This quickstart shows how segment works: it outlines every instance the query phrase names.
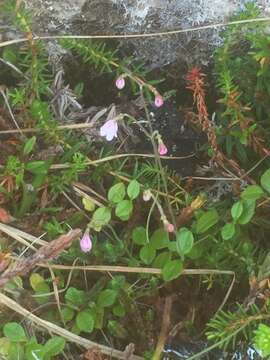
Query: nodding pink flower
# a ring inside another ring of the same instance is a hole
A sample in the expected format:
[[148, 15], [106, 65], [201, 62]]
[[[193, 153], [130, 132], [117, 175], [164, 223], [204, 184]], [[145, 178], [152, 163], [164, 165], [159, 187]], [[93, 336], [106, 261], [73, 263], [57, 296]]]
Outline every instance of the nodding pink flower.
[[80, 241], [80, 247], [83, 252], [89, 252], [92, 248], [92, 243], [89, 233], [89, 229], [86, 229], [84, 234]]
[[153, 102], [155, 102], [155, 106], [159, 108], [159, 107], [163, 106], [164, 102], [163, 97], [161, 95], [157, 94], [155, 97], [155, 101]]
[[100, 129], [100, 135], [107, 138], [105, 139], [108, 141], [114, 140], [113, 139], [114, 137], [117, 138], [118, 125], [116, 120], [108, 120]]
[[167, 154], [168, 150], [166, 146], [161, 139], [160, 141], [159, 139], [158, 149], [158, 153], [162, 156]]
[[117, 78], [115, 84], [118, 89], [121, 90], [125, 87], [125, 80], [123, 76], [121, 76]]
[[170, 233], [174, 232], [175, 229], [173, 224], [172, 224], [168, 222], [165, 226], [166, 230]]

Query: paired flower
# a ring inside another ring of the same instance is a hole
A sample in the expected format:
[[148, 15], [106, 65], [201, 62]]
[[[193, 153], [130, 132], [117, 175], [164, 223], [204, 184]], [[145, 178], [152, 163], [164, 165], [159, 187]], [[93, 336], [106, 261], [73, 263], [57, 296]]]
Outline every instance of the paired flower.
[[109, 141], [113, 140], [113, 138], [117, 138], [118, 125], [116, 120], [108, 120], [100, 129], [100, 134], [102, 137], [106, 137], [106, 140]]
[[80, 241], [80, 247], [83, 252], [89, 252], [92, 248], [92, 241], [90, 237], [89, 231], [88, 227], [85, 231], [84, 235], [83, 236]]
[[116, 80], [115, 84], [118, 89], [121, 90], [125, 87], [125, 78], [123, 76], [119, 76]]

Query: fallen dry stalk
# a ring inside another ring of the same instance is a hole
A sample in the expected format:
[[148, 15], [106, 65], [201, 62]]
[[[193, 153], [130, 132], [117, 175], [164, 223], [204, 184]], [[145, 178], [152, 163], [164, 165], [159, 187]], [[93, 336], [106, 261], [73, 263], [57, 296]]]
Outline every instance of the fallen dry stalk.
[[[137, 267], [119, 266], [96, 265], [90, 266], [76, 266], [78, 265], [73, 266], [53, 264], [38, 263], [37, 265], [41, 267], [62, 270], [77, 270], [88, 271], [109, 272], [113, 272], [134, 273], [146, 274], [162, 275], [162, 269], [156, 268]], [[182, 271], [182, 275], [228, 275], [233, 276], [236, 274], [232, 271], [228, 270], [204, 269], [185, 269]]]
[[[0, 292], [0, 304], [5, 306], [23, 316], [34, 323], [38, 326], [44, 329], [49, 332], [60, 336], [66, 339], [67, 341], [75, 343], [82, 346], [87, 349], [94, 347], [98, 347], [103, 354], [119, 359], [126, 359], [126, 353], [103, 345], [100, 345], [96, 343], [82, 337], [74, 334], [69, 331], [58, 326], [52, 323], [42, 319], [33, 314], [29, 311], [7, 296]], [[131, 360], [143, 360], [143, 358], [132, 354]]]
[[27, 273], [36, 266], [39, 262], [46, 261], [50, 260], [58, 256], [62, 251], [70, 246], [73, 241], [81, 235], [81, 229], [70, 230], [67, 234], [62, 235], [56, 239], [43, 246], [31, 256], [17, 261], [14, 266], [9, 267], [0, 277], [0, 287], [2, 287], [9, 281], [13, 278], [17, 276], [25, 275]]
[[[183, 29], [172, 30], [160, 32], [149, 33], [117, 34], [88, 35], [56, 35], [38, 36], [34, 36], [32, 40], [40, 40], [63, 39], [119, 39], [142, 38], [148, 38], [166, 36], [173, 36], [177, 34], [185, 34], [185, 33], [201, 31], [220, 28], [237, 25], [242, 25], [252, 23], [266, 22], [270, 22], [270, 17], [263, 17], [259, 18], [254, 18], [250, 19], [238, 20], [227, 22], [223, 22], [205, 25], [199, 26]], [[0, 48], [3, 47], [26, 42], [30, 40], [26, 37], [27, 38], [22, 38], [4, 41], [0, 43]]]
[[163, 317], [162, 322], [161, 329], [156, 347], [155, 352], [152, 358], [152, 360], [159, 360], [163, 351], [167, 338], [171, 321], [171, 312], [173, 301], [172, 295], [168, 297], [166, 297], [165, 302], [163, 313]]

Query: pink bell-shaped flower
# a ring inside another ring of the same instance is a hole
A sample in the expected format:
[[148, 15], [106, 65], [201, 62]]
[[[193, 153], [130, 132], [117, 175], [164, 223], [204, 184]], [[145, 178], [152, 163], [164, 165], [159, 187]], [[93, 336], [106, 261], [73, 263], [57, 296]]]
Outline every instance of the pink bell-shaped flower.
[[163, 142], [164, 141], [160, 140], [158, 146], [158, 153], [162, 156], [167, 154], [168, 150], [166, 146]]
[[117, 138], [118, 125], [116, 120], [108, 120], [108, 121], [104, 123], [104, 124], [100, 129], [100, 134], [101, 136], [106, 138], [107, 141], [110, 141], [114, 139], [112, 138]]
[[80, 241], [80, 247], [83, 252], [89, 252], [92, 248], [92, 242], [89, 234], [89, 230], [88, 227], [85, 231], [84, 235], [83, 236]]
[[158, 108], [163, 106], [164, 102], [164, 100], [162, 96], [158, 94], [155, 96], [155, 100], [154, 103], [155, 101], [155, 106], [158, 107]]

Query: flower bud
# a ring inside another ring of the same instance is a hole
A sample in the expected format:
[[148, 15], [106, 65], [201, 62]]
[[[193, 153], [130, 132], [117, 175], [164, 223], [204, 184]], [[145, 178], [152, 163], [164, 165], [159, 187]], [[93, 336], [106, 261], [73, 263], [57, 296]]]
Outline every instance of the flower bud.
[[89, 233], [89, 229], [86, 229], [86, 230], [83, 236], [80, 241], [80, 247], [83, 252], [89, 252], [92, 248], [92, 243]]
[[161, 95], [157, 94], [155, 97], [155, 101], [153, 102], [155, 102], [155, 106], [158, 107], [158, 108], [163, 106], [164, 102], [163, 97]]
[[118, 89], [121, 90], [125, 87], [125, 80], [123, 76], [121, 76], [117, 78], [115, 84]]
[[167, 154], [168, 150], [166, 146], [163, 142], [162, 140], [161, 140], [158, 145], [158, 153], [162, 156]]
[[143, 193], [143, 200], [146, 202], [150, 200], [151, 199], [151, 195], [152, 195], [150, 190], [145, 190]]

